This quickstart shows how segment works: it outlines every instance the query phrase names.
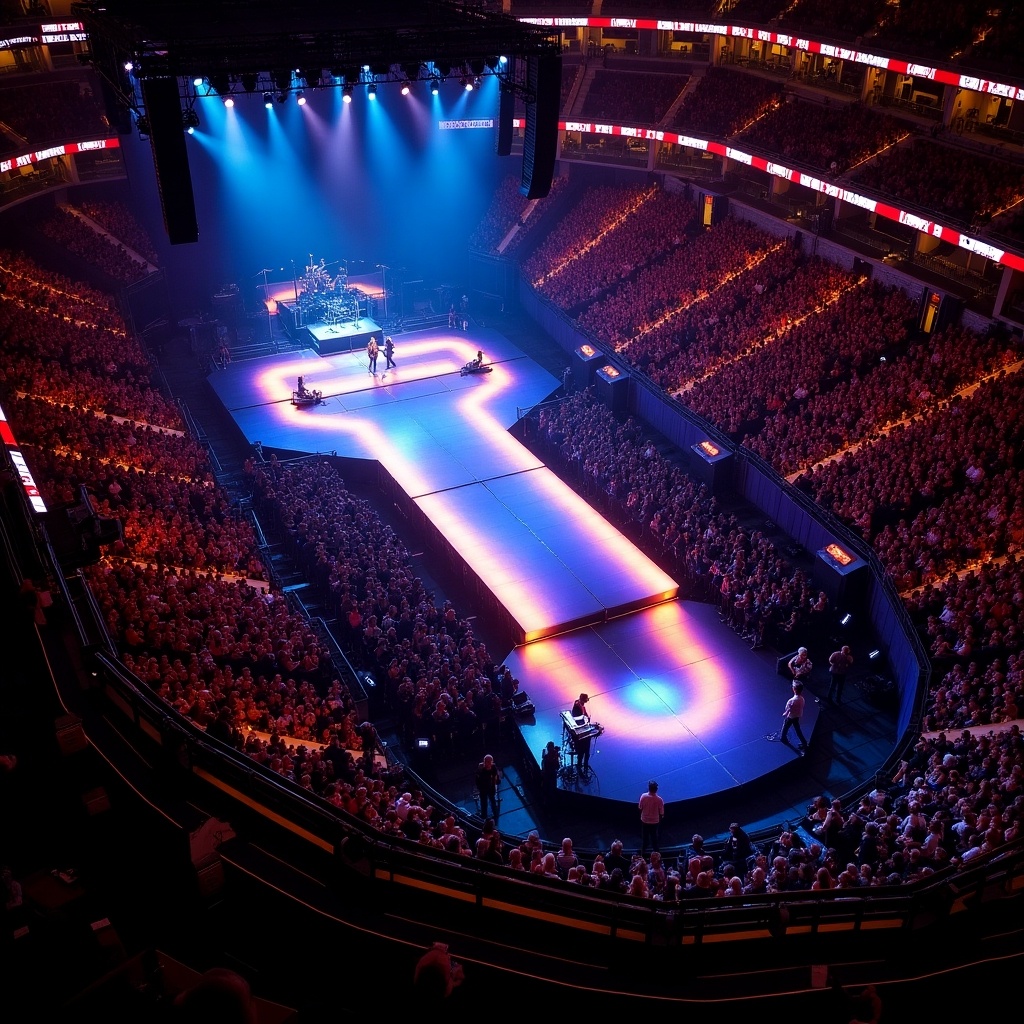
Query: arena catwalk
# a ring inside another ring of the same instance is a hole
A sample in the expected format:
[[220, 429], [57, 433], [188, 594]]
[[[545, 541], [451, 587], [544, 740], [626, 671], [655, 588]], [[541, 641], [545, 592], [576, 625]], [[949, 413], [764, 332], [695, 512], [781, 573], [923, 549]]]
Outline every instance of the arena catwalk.
[[[590, 775], [564, 772], [560, 786], [593, 797], [633, 803], [649, 778], [656, 778], [670, 803], [721, 793], [793, 765], [795, 751], [767, 737], [778, 732], [789, 687], [767, 652], [754, 652], [730, 631], [721, 629], [714, 607], [677, 601], [678, 584], [606, 521], [508, 432], [521, 412], [546, 399], [559, 382], [496, 331], [478, 328], [469, 331], [431, 330], [397, 336], [393, 368], [386, 368], [382, 350], [374, 373], [363, 347], [324, 355], [311, 349], [231, 364], [208, 378], [217, 396], [249, 441], [281, 454], [332, 452], [343, 458], [377, 461], [404, 496], [407, 509], [484, 588], [508, 649], [491, 651], [505, 658], [528, 692], [536, 712], [518, 723], [536, 759], [549, 739], [567, 751], [572, 744], [565, 715], [581, 691], [590, 695], [591, 739]], [[323, 398], [316, 405], [292, 402], [298, 377]], [[809, 700], [803, 726], [810, 737], [818, 708]], [[481, 353], [490, 373], [462, 373]]]

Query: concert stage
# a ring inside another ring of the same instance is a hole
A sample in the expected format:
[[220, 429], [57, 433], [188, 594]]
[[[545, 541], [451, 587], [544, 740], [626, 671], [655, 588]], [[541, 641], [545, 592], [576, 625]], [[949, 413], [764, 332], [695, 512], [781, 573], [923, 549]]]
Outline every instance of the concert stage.
[[[496, 615], [498, 630], [512, 644], [551, 635], [675, 597], [678, 585], [507, 433], [522, 407], [534, 406], [556, 389], [558, 381], [494, 331], [480, 330], [470, 335], [440, 329], [399, 336], [395, 368], [385, 374], [383, 353], [378, 360], [379, 377], [369, 374], [365, 351], [327, 356], [307, 352], [235, 363], [211, 376], [210, 383], [247, 438], [271, 449], [298, 452], [335, 451], [339, 457], [377, 460], [394, 483], [397, 499], [425, 532], [429, 543], [463, 569], [463, 576]], [[299, 373], [309, 389], [322, 392], [325, 401], [315, 408], [291, 406], [290, 394]], [[459, 371], [481, 348], [494, 372], [461, 377]]]
[[[782, 730], [782, 711], [792, 692], [790, 682], [777, 673], [775, 652], [751, 651], [749, 645], [720, 623], [715, 605], [671, 602], [566, 634], [517, 647], [505, 660], [536, 707], [534, 718], [518, 722], [526, 744], [538, 765], [542, 750], [550, 739], [563, 749], [563, 759], [569, 760], [560, 717], [582, 691], [590, 696], [588, 712], [605, 731], [592, 741], [589, 780], [560, 779], [559, 788], [583, 795], [635, 804], [651, 778], [659, 782], [659, 793], [668, 804], [724, 793], [792, 765], [799, 758], [795, 749], [766, 737]], [[806, 705], [802, 728], [809, 741], [819, 712], [812, 693], [805, 688]], [[787, 740], [798, 743], [792, 729]]]
[[[385, 356], [379, 356], [377, 377], [369, 373], [364, 350], [324, 356], [309, 350], [234, 363], [212, 374], [208, 381], [245, 436], [283, 454], [333, 451], [346, 458], [378, 461], [404, 514], [426, 535], [429, 555], [460, 570], [473, 610], [508, 638], [508, 647], [491, 646], [495, 657], [504, 655], [537, 707], [536, 718], [519, 726], [535, 759], [550, 738], [561, 746], [561, 716], [582, 689], [592, 695], [591, 712], [606, 730], [593, 744], [592, 779], [568, 786], [580, 794], [633, 803], [650, 778], [657, 778], [668, 803], [719, 793], [791, 765], [797, 753], [765, 737], [779, 728], [790, 685], [775, 672], [775, 656], [754, 651], [719, 623], [715, 607], [674, 602], [677, 584], [507, 433], [522, 409], [534, 406], [555, 391], [558, 381], [495, 331], [479, 329], [468, 333], [437, 330], [397, 336], [395, 368], [384, 373]], [[325, 397], [322, 405], [297, 409], [289, 400], [298, 374]], [[459, 370], [480, 348], [493, 373], [461, 376]], [[810, 736], [816, 709], [809, 698], [804, 731]]]

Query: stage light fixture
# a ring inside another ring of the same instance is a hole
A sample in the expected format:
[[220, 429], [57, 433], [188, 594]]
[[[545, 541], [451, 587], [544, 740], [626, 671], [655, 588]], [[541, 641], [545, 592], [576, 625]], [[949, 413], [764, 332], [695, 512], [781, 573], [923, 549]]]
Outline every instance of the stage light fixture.
[[233, 108], [234, 104], [234, 100], [232, 96], [229, 95], [224, 98], [224, 106], [228, 108]]
[[483, 74], [485, 66], [484, 60], [480, 58], [474, 58], [469, 61], [469, 68], [475, 76], [479, 76]]
[[435, 66], [442, 79], [446, 78], [452, 73], [452, 65], [447, 62], [435, 62]]
[[439, 93], [439, 80], [436, 75], [431, 77], [430, 82], [430, 91], [433, 96], [437, 96]]
[[376, 100], [377, 96], [377, 88], [375, 82], [370, 82], [367, 86], [367, 96], [369, 100]]
[[182, 112], [182, 119], [183, 127], [187, 130], [188, 134], [194, 134], [194, 129], [200, 125], [200, 120], [197, 113], [192, 107]]
[[263, 94], [263, 99], [264, 105], [268, 110], [273, 108], [273, 94], [266, 90]]
[[197, 89], [202, 86], [204, 79], [200, 76], [195, 76], [192, 81], [193, 87]]
[[125, 71], [131, 73], [134, 69], [134, 65], [132, 61], [128, 59], [123, 66]]
[[277, 69], [271, 72], [271, 76], [274, 86], [281, 92], [286, 91], [290, 88], [292, 75], [290, 70]]
[[842, 616], [840, 620], [840, 626], [845, 627], [843, 628], [849, 627], [853, 620], [853, 615], [848, 612]]
[[486, 67], [492, 71], [496, 70], [500, 61], [499, 57], [495, 56], [487, 56], [485, 60]]
[[881, 657], [881, 651], [878, 649], [874, 649], [869, 652], [868, 656], [869, 660], [873, 662], [879, 660]]
[[288, 95], [286, 91], [279, 91], [276, 98], [278, 104], [282, 104], [286, 103], [288, 99]]
[[230, 79], [228, 75], [224, 73], [219, 73], [207, 76], [207, 80], [215, 91], [222, 97], [230, 92]]
[[342, 99], [344, 103], [351, 103], [353, 96], [353, 86], [346, 83], [343, 87]]
[[408, 82], [402, 83], [401, 91], [402, 96], [408, 96], [410, 93], [410, 86]]
[[506, 65], [508, 62], [508, 57], [502, 54], [499, 58], [499, 63], [502, 65]]
[[466, 92], [472, 91], [474, 87], [472, 80], [467, 76], [463, 75], [461, 79], [461, 84]]
[[142, 115], [137, 118], [137, 127], [141, 137], [147, 137], [150, 133], [150, 123], [148, 117]]
[[258, 74], [250, 72], [248, 73], [243, 73], [240, 78], [243, 88], [248, 95], [256, 91], [258, 82]]
[[306, 105], [306, 98], [303, 90], [297, 90], [296, 96], [297, 102], [300, 107]]

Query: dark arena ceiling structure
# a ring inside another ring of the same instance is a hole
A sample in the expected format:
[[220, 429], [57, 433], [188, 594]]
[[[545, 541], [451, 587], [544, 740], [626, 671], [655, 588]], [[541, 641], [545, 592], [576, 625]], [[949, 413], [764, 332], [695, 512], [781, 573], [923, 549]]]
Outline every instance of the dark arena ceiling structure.
[[479, 4], [429, 0], [152, 0], [85, 0], [72, 4], [72, 13], [83, 22], [90, 38], [90, 60], [151, 142], [167, 232], [172, 243], [195, 242], [198, 232], [183, 131], [198, 97], [316, 88], [348, 88], [369, 82], [407, 82], [457, 74], [494, 75], [500, 80], [497, 153], [507, 155], [511, 148], [514, 99], [519, 98], [526, 106], [522, 190], [530, 199], [547, 195], [554, 172], [562, 53], [557, 33], [485, 9]]

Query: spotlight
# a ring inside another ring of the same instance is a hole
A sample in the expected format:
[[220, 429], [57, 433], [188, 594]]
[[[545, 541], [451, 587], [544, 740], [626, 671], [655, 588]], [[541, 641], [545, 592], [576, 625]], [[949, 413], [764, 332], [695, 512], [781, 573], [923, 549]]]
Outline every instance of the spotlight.
[[198, 76], [194, 77], [192, 81], [193, 87], [197, 89], [202, 86], [204, 79]]
[[489, 56], [485, 58], [485, 63], [488, 69], [492, 71], [496, 70], [500, 61], [498, 56]]
[[469, 68], [475, 76], [479, 76], [483, 74], [485, 65], [484, 59], [474, 58], [469, 61]]
[[298, 105], [303, 106], [306, 104], [306, 98], [303, 91], [301, 89], [297, 91], [296, 96]]
[[224, 96], [230, 92], [230, 79], [228, 75], [223, 73], [218, 73], [207, 77], [208, 82], [219, 95]]
[[436, 75], [431, 77], [430, 82], [430, 91], [432, 95], [437, 96], [439, 93], [439, 80]]
[[481, 88], [481, 76], [475, 76], [473, 83], [473, 88]]
[[370, 82], [367, 87], [367, 96], [369, 100], [376, 100], [377, 96], [377, 90], [375, 82]]
[[194, 134], [194, 129], [200, 125], [200, 120], [195, 110], [190, 108], [183, 111], [182, 116], [183, 125], [189, 134]]
[[343, 86], [343, 93], [342, 98], [344, 103], [351, 103], [353, 96], [353, 86], [348, 84]]
[[141, 137], [147, 137], [150, 133], [150, 123], [148, 117], [142, 115], [137, 118], [137, 127]]
[[224, 106], [228, 108], [233, 108], [234, 104], [234, 99], [229, 95], [224, 98]]
[[467, 76], [463, 75], [461, 79], [461, 83], [465, 91], [472, 91], [474, 87], [472, 80]]
[[402, 83], [401, 91], [402, 96], [408, 96], [410, 92], [410, 86], [408, 82]]
[[279, 91], [276, 98], [278, 104], [283, 104], [287, 102], [288, 96], [287, 91]]
[[123, 65], [125, 71], [131, 73], [134, 69], [134, 65], [132, 61], [128, 60]]
[[847, 627], [852, 623], [853, 619], [853, 615], [848, 612], [841, 617], [840, 622], [840, 626]]
[[499, 63], [503, 65], [507, 64], [508, 62], [508, 57], [502, 54], [499, 58]]
[[881, 656], [881, 651], [878, 649], [874, 649], [869, 652], [868, 657], [870, 661], [877, 661]]
[[256, 73], [243, 73], [240, 77], [241, 82], [246, 93], [249, 94], [256, 92], [258, 77]]
[[271, 109], [273, 106], [273, 94], [266, 90], [263, 94], [263, 99], [264, 105], [267, 109]]

